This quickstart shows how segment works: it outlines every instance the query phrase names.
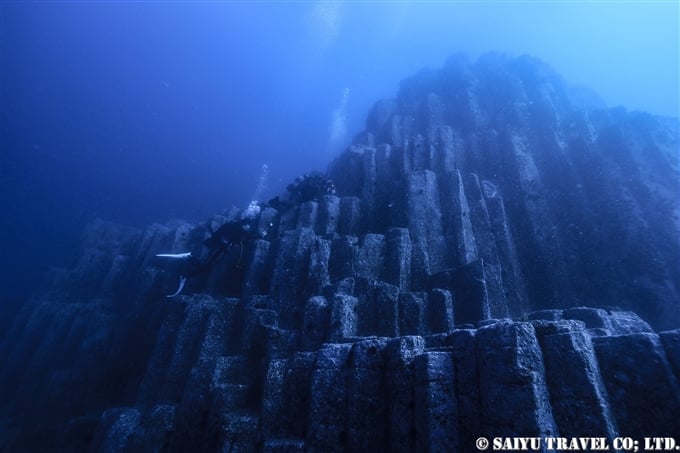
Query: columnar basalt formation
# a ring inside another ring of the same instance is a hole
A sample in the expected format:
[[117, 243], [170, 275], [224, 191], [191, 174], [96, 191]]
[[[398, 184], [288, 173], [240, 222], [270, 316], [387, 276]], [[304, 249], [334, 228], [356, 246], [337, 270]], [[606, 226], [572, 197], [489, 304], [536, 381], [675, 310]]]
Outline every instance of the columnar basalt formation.
[[177, 283], [177, 270], [154, 257], [160, 252], [200, 252], [202, 240], [231, 216], [217, 216], [198, 226], [181, 223], [150, 226], [140, 231], [97, 220], [87, 228], [80, 257], [71, 269], [52, 269], [41, 293], [21, 310], [1, 342], [0, 388], [9, 389], [1, 403], [0, 449], [95, 451], [474, 451], [479, 436], [590, 436], [602, 438], [668, 436], [680, 433], [680, 327], [677, 121], [617, 110], [595, 109], [575, 101], [558, 77], [536, 60], [486, 56], [473, 64], [454, 56], [442, 70], [424, 72], [404, 81], [396, 99], [378, 102], [369, 115], [367, 129], [328, 169], [338, 191], [278, 209], [264, 207], [258, 220], [271, 234], [245, 243], [236, 268], [228, 255], [206, 275], [190, 280], [182, 296], [166, 299]]
[[[416, 250], [413, 257], [421, 260], [429, 250], [421, 245], [425, 233], [419, 219], [428, 218], [427, 231], [439, 239], [443, 233], [447, 247], [431, 241], [428, 248], [447, 251], [446, 257], [432, 256], [425, 264], [435, 273], [439, 266], [458, 267], [479, 258], [501, 275], [511, 316], [526, 307], [545, 308], [585, 305], [618, 307], [635, 311], [659, 328], [676, 327], [680, 322], [680, 238], [678, 120], [618, 109], [593, 109], [545, 65], [528, 57], [510, 59], [490, 54], [471, 64], [462, 56], [452, 57], [442, 69], [422, 72], [402, 82], [397, 98], [378, 102], [369, 114], [366, 130], [357, 136], [353, 150], [344, 154], [332, 168], [341, 190], [362, 197], [365, 229], [379, 233], [391, 226], [409, 227]], [[341, 177], [350, 172], [352, 179]]]

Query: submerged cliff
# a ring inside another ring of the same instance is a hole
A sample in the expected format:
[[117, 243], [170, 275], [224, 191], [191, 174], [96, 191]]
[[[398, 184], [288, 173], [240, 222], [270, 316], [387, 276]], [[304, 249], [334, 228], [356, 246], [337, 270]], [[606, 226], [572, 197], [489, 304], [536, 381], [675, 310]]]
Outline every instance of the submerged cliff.
[[[408, 202], [415, 199], [413, 178], [426, 178], [432, 207], [443, 216], [431, 234], [446, 238], [439, 243], [427, 242], [447, 254], [429, 262], [431, 272], [458, 266], [476, 258], [501, 266], [505, 283], [511, 283], [511, 314], [528, 301], [532, 308], [568, 307], [577, 305], [610, 306], [633, 310], [661, 329], [680, 326], [679, 290], [680, 286], [680, 231], [678, 121], [620, 109], [592, 110], [597, 100], [567, 86], [550, 68], [528, 57], [511, 60], [490, 54], [471, 65], [464, 57], [452, 57], [443, 69], [423, 72], [403, 82], [396, 99], [378, 102], [369, 115], [366, 131], [357, 137], [355, 151], [342, 156], [346, 164], [334, 168], [349, 191], [374, 204], [367, 229], [383, 231], [391, 224], [408, 227], [412, 235], [418, 234]], [[454, 237], [467, 227], [458, 225], [458, 210], [465, 209], [465, 200], [470, 209], [470, 235], [475, 235], [475, 245]], [[385, 182], [406, 184], [406, 191], [384, 191]], [[360, 175], [349, 181], [339, 175], [345, 170]], [[374, 186], [383, 186], [383, 192], [372, 193], [371, 178], [375, 178]], [[506, 227], [507, 233], [482, 229]], [[456, 203], [459, 193], [463, 193], [461, 208]]]
[[199, 226], [179, 222], [137, 230], [98, 220], [86, 229], [79, 258], [70, 269], [52, 269], [40, 294], [22, 307], [0, 343], [0, 388], [5, 389], [0, 408], [0, 450], [21, 451], [52, 449], [78, 451], [474, 451], [479, 436], [632, 436], [670, 436], [680, 432], [680, 290], [679, 149], [677, 120], [601, 107], [596, 99], [571, 89], [545, 65], [533, 59], [490, 55], [473, 62], [454, 56], [442, 69], [422, 72], [404, 81], [395, 99], [377, 102], [368, 117], [366, 129], [328, 169], [338, 192], [261, 209], [258, 221], [268, 236], [245, 242], [236, 263], [227, 254], [207, 275], [190, 280], [182, 296], [167, 300], [177, 283], [177, 270], [154, 257], [159, 252], [200, 252], [204, 238], [237, 213], [214, 217]]

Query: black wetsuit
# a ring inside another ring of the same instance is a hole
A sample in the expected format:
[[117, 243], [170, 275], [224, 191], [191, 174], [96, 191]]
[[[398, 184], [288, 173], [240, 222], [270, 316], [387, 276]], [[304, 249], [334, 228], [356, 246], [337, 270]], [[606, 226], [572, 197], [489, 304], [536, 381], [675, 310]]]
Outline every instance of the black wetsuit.
[[186, 267], [181, 274], [187, 278], [193, 277], [209, 271], [217, 261], [234, 246], [242, 247], [245, 240], [257, 237], [257, 229], [253, 219], [241, 219], [225, 223], [207, 239], [203, 242], [209, 251], [206, 257], [202, 259], [191, 257], [186, 261]]

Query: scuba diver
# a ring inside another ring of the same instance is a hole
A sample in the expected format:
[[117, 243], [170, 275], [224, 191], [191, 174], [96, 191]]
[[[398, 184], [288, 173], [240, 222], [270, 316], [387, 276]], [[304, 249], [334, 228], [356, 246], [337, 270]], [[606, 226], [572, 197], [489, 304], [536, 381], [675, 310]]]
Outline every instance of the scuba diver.
[[172, 298], [181, 293], [188, 279], [208, 272], [220, 258], [224, 256], [233, 247], [238, 246], [240, 250], [237, 265], [239, 265], [242, 258], [244, 241], [251, 239], [257, 239], [266, 236], [266, 231], [258, 231], [257, 224], [260, 207], [257, 203], [251, 202], [247, 209], [243, 212], [239, 219], [226, 222], [203, 242], [208, 251], [204, 258], [196, 258], [191, 252], [175, 254], [157, 254], [156, 257], [175, 259], [184, 261], [180, 273], [180, 279], [179, 286], [176, 292], [165, 297]]
[[287, 186], [287, 196], [281, 197], [277, 196], [269, 200], [266, 204], [278, 211], [283, 211], [301, 203], [309, 201], [318, 201], [325, 195], [336, 195], [336, 188], [334, 182], [323, 174], [319, 172], [313, 172], [310, 174], [305, 174], [296, 178], [295, 181]]
[[313, 172], [310, 174], [305, 174], [295, 179], [295, 181], [287, 186], [287, 190], [289, 193], [290, 202], [294, 203], [299, 203], [316, 200], [317, 201], [324, 195], [333, 195], [337, 192], [333, 181], [320, 172]]
[[[184, 288], [188, 279], [208, 272], [223, 257], [234, 247], [239, 246], [239, 251], [236, 266], [239, 266], [242, 258], [245, 240], [264, 238], [268, 232], [258, 230], [258, 223], [261, 206], [253, 200], [237, 220], [233, 220], [224, 224], [203, 242], [208, 251], [203, 258], [196, 257], [190, 252], [175, 254], [157, 254], [156, 257], [178, 260], [182, 261], [179, 286], [176, 292], [165, 297], [171, 298], [180, 294]], [[299, 177], [287, 187], [288, 195], [287, 200], [282, 200], [277, 196], [266, 204], [277, 210], [287, 209], [297, 204], [309, 201], [318, 201], [325, 195], [333, 195], [337, 192], [333, 181], [321, 173], [315, 172]]]

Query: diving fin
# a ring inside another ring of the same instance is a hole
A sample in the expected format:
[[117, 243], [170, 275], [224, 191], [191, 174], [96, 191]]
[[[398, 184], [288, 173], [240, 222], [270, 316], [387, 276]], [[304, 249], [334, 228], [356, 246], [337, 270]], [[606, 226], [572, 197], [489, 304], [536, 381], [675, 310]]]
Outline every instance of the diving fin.
[[186, 253], [172, 254], [157, 254], [154, 256], [162, 258], [178, 259], [182, 260], [189, 259], [193, 253], [189, 252], [184, 252]]
[[180, 276], [180, 280], [178, 289], [177, 290], [174, 294], [170, 295], [167, 295], [166, 298], [172, 298], [180, 294], [184, 287], [186, 283], [187, 279], [185, 276]]

